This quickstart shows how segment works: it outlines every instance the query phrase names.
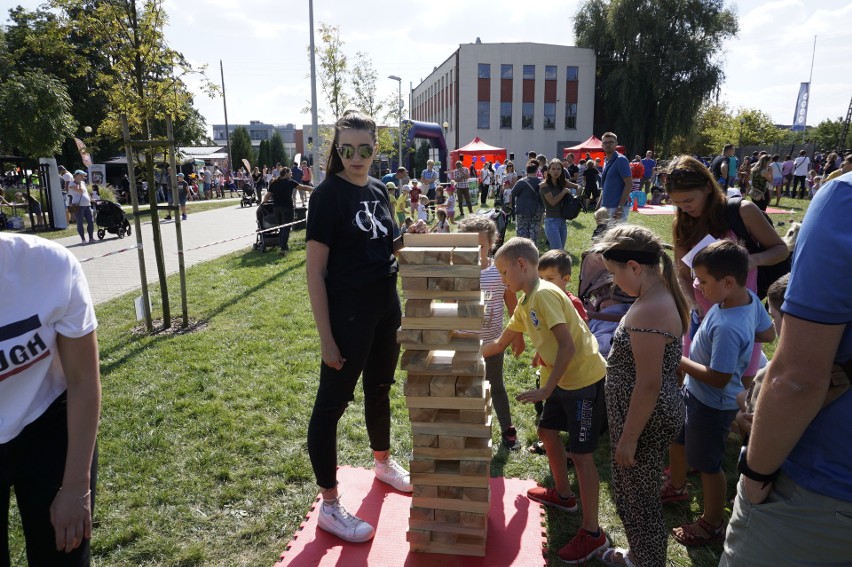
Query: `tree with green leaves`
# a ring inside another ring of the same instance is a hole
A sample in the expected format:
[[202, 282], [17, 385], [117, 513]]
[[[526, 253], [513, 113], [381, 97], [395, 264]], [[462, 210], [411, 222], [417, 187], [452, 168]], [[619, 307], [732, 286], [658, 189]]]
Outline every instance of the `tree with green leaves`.
[[735, 13], [725, 7], [723, 0], [662, 0], [655, 2], [644, 0], [586, 0], [580, 4], [575, 17], [574, 28], [577, 46], [595, 49], [597, 57], [595, 108], [595, 131], [613, 130], [618, 134], [620, 144], [626, 145], [630, 154], [641, 153], [655, 145], [660, 153], [666, 153], [668, 143], [677, 135], [689, 132], [693, 125], [697, 111], [710, 94], [721, 85], [724, 75], [720, 54], [723, 41], [737, 34], [738, 25]]
[[271, 163], [269, 147], [269, 142], [265, 140], [261, 140], [259, 145], [257, 159], [257, 163], [252, 164], [257, 166], [262, 170], [263, 167], [267, 166]]
[[[319, 27], [320, 45], [315, 47], [316, 56], [319, 64], [318, 71], [322, 91], [325, 97], [335, 122], [341, 117], [348, 106], [350, 99], [346, 91], [349, 80], [349, 74], [348, 59], [343, 50], [344, 42], [340, 37], [339, 26], [332, 26], [321, 22]], [[310, 48], [307, 49], [310, 55]]]
[[282, 137], [279, 132], [275, 130], [269, 143], [269, 154], [270, 166], [273, 166], [277, 163], [287, 166], [291, 165], [288, 161], [288, 157], [285, 150]]
[[0, 132], [2, 132], [2, 143], [11, 151], [18, 150], [26, 157], [32, 159], [45, 156], [51, 156], [58, 152], [64, 139], [73, 133], [77, 123], [71, 113], [71, 100], [63, 84], [52, 75], [29, 71], [21, 75], [13, 74], [0, 81]]
[[255, 163], [256, 158], [254, 150], [252, 146], [250, 135], [247, 129], [243, 126], [238, 126], [230, 136], [231, 148], [231, 156], [235, 170], [242, 166], [242, 160], [245, 159], [251, 164]]
[[356, 54], [355, 64], [352, 69], [351, 74], [351, 81], [354, 94], [352, 102], [357, 109], [372, 117], [377, 118], [384, 108], [384, 102], [377, 100], [376, 93], [376, 82], [378, 77], [378, 73], [374, 67], [372, 61], [366, 53], [358, 51]]

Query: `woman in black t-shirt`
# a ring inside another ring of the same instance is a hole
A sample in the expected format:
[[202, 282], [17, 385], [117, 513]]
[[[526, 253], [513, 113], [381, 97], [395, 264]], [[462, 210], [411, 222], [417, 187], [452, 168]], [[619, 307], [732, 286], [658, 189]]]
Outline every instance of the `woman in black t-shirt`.
[[374, 457], [376, 478], [404, 492], [412, 492], [409, 473], [390, 458], [390, 388], [393, 383], [400, 348], [396, 340], [396, 331], [401, 321], [400, 303], [396, 287], [398, 267], [394, 254], [393, 219], [386, 188], [380, 181], [369, 177], [369, 170], [375, 152], [376, 126], [372, 119], [357, 112], [348, 112], [337, 122], [325, 180], [315, 189], [309, 202], [306, 234], [308, 291], [321, 345], [322, 357], [319, 387], [308, 429], [308, 451], [323, 501], [318, 520], [319, 527], [348, 541], [361, 542], [373, 538], [374, 527], [347, 512], [339, 502], [337, 484], [337, 424], [353, 395], [359, 376], [363, 373], [365, 423]]

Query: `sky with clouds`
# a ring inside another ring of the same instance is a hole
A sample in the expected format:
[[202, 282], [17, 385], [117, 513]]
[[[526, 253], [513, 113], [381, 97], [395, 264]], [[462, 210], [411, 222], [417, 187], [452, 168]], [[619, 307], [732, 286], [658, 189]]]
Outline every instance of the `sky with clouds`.
[[[208, 75], [216, 84], [220, 82], [219, 61], [224, 64], [229, 124], [240, 124], [255, 120], [275, 124], [295, 123], [298, 127], [310, 122], [310, 115], [302, 112], [310, 100], [309, 27], [309, 0], [164, 0], [170, 23], [166, 33], [169, 44], [197, 65], [208, 65]], [[397, 82], [386, 78], [389, 74], [401, 77], [405, 101], [410, 83], [416, 85], [455, 51], [460, 43], [473, 43], [478, 36], [485, 43], [531, 42], [573, 45], [573, 16], [581, 3], [577, 0], [545, 0], [536, 4], [539, 10], [527, 10], [515, 0], [433, 0], [429, 2], [326, 0], [314, 0], [314, 22], [339, 26], [345, 52], [352, 58], [358, 50], [367, 53], [379, 75], [378, 92], [380, 100], [397, 92]], [[852, 76], [849, 65], [852, 54], [852, 0], [726, 0], [739, 13], [739, 36], [725, 43], [723, 57], [726, 79], [719, 98], [734, 107], [759, 108], [780, 124], [791, 124], [800, 83], [809, 79], [815, 34], [817, 39], [807, 124], [845, 116], [852, 94]], [[195, 103], [209, 125], [225, 123], [221, 98], [210, 99], [199, 92]], [[30, 10], [42, 3], [38, 0], [16, 0]]]

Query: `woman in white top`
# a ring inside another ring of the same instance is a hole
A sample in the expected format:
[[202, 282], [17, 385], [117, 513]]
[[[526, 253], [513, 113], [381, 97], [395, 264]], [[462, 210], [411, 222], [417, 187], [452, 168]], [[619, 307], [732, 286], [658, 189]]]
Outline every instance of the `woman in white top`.
[[91, 199], [87, 188], [84, 181], [86, 174], [83, 170], [76, 170], [74, 173], [74, 180], [69, 184], [68, 189], [69, 201], [71, 206], [76, 208], [75, 215], [78, 233], [83, 243], [86, 243], [83, 222], [85, 218], [90, 243], [94, 241], [94, 224], [91, 206]]

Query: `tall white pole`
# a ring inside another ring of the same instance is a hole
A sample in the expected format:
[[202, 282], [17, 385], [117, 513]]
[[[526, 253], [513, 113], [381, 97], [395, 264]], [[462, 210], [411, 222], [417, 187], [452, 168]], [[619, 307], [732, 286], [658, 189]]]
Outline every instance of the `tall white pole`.
[[397, 102], [398, 118], [398, 167], [403, 167], [402, 160], [403, 159], [402, 152], [402, 134], [401, 130], [402, 114], [401, 82], [401, 77], [395, 75], [391, 75], [387, 77], [398, 82], [398, 98]]
[[[815, 57], [815, 52], [817, 36], [815, 34], [814, 39], [814, 44], [812, 54], [812, 60], [808, 84], [808, 104], [810, 104], [810, 101], [812, 89], [812, 79], [813, 69]], [[805, 141], [805, 135], [807, 127], [806, 122], [803, 128], [803, 144]]]
[[312, 179], [319, 179], [319, 166], [317, 163], [317, 147], [319, 142], [317, 98], [316, 75], [315, 50], [314, 35], [313, 0], [309, 0], [310, 51], [311, 91], [312, 142], [311, 147]]

